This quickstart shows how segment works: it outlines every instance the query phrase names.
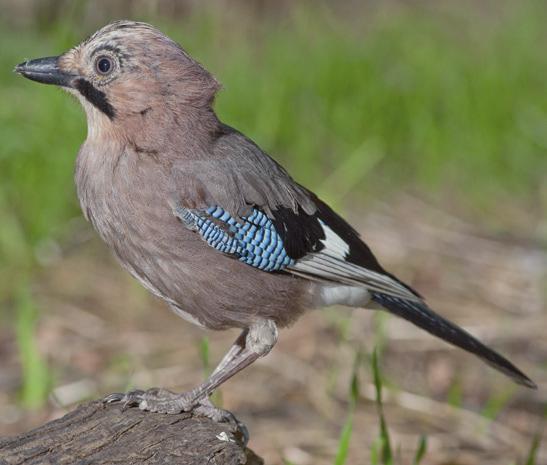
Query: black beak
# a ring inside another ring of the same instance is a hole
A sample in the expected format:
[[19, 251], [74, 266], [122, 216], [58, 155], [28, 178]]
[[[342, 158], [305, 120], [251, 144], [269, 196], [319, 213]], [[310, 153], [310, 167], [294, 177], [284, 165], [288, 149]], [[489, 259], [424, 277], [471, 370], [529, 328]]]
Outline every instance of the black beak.
[[29, 79], [42, 83], [70, 87], [73, 80], [76, 76], [61, 70], [58, 65], [58, 57], [47, 57], [27, 61], [16, 66], [14, 71]]

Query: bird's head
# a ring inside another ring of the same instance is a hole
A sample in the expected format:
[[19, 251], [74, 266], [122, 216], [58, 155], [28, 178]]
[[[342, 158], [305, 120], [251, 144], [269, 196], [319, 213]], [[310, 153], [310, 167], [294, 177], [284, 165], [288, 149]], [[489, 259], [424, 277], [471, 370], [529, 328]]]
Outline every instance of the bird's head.
[[96, 131], [102, 127], [129, 126], [142, 127], [143, 121], [153, 115], [157, 121], [177, 114], [210, 107], [219, 85], [212, 75], [193, 59], [176, 43], [155, 28], [145, 23], [126, 21], [116, 21], [102, 28], [80, 44], [59, 56], [30, 60], [18, 65], [14, 70], [33, 81], [60, 86], [78, 97], [87, 112], [89, 131]]

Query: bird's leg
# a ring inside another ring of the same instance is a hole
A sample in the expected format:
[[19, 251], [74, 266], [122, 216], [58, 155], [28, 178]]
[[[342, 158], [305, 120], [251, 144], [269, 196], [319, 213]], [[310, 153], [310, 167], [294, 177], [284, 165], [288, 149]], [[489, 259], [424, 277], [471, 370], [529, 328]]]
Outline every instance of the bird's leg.
[[249, 328], [245, 328], [240, 334], [228, 351], [224, 356], [220, 363], [219, 363], [211, 374], [212, 375], [224, 369], [245, 347], [246, 343], [246, 339], [249, 332]]
[[232, 419], [234, 418], [229, 413], [214, 407], [207, 398], [218, 386], [255, 361], [270, 352], [277, 340], [277, 328], [274, 322], [270, 320], [259, 320], [241, 333], [241, 334], [217, 367], [205, 382], [190, 391], [181, 394], [177, 394], [163, 389], [153, 388], [146, 391], [137, 390], [122, 394], [112, 394], [106, 398], [104, 402], [120, 402], [127, 406], [137, 406], [142, 410], [173, 414], [193, 410], [219, 421], [227, 419], [226, 414]]
[[[245, 425], [240, 422], [229, 412], [214, 406], [211, 401], [209, 395], [206, 395], [197, 401], [200, 402], [193, 408], [193, 412], [213, 419], [218, 422], [224, 421], [228, 420], [236, 424], [239, 429], [244, 432], [244, 439], [246, 436], [248, 441], [248, 433]], [[245, 347], [246, 339], [249, 329], [245, 328], [240, 334], [217, 366], [211, 374], [212, 375], [223, 370]]]
[[262, 320], [252, 325], [247, 331], [243, 331], [229, 351], [217, 367], [206, 381], [192, 390], [182, 395], [187, 397], [192, 402], [209, 396], [217, 387], [243, 369], [251, 364], [259, 358], [268, 354], [276, 343], [278, 334], [276, 324], [270, 320]]

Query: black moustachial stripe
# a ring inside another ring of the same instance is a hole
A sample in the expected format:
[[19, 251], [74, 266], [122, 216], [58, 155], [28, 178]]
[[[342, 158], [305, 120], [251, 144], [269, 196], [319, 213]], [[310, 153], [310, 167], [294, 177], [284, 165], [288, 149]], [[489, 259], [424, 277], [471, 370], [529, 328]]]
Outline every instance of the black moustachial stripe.
[[92, 104], [98, 109], [108, 116], [112, 120], [115, 116], [115, 111], [111, 104], [109, 103], [105, 93], [99, 90], [95, 87], [88, 81], [84, 79], [77, 79], [75, 83], [75, 88]]

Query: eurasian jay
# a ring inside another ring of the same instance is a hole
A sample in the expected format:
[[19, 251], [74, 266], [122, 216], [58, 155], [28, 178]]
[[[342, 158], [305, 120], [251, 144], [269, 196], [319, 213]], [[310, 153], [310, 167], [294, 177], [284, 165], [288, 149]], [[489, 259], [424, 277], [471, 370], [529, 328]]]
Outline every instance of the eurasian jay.
[[107, 396], [109, 402], [118, 401], [154, 412], [175, 413], [192, 409], [215, 418], [224, 418], [227, 413], [212, 406], [208, 398], [215, 388], [271, 350], [277, 341], [278, 330], [294, 322], [305, 310], [332, 305], [363, 307], [371, 301], [434, 335], [477, 356], [518, 383], [534, 389], [535, 384], [513, 364], [461, 328], [432, 311], [419, 293], [384, 269], [355, 230], [316, 195], [293, 180], [287, 171], [242, 133], [220, 121], [212, 108], [219, 85], [215, 78], [177, 44], [152, 26], [140, 22], [118, 21], [102, 28], [81, 44], [59, 56], [26, 61], [15, 68], [19, 74], [39, 82], [61, 86], [79, 99], [87, 115], [88, 135], [78, 154], [75, 177], [81, 210], [124, 267], [151, 292], [165, 301], [179, 316], [208, 329], [242, 328], [241, 334], [209, 378], [195, 389], [180, 395], [160, 388]]

